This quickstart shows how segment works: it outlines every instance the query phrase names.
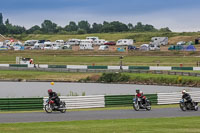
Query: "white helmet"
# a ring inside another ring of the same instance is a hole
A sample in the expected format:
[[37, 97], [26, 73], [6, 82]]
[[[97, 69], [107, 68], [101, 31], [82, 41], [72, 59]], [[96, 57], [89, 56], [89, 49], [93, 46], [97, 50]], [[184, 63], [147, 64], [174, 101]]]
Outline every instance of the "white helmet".
[[182, 90], [182, 94], [185, 94], [186, 92], [186, 90]]
[[141, 94], [144, 94], [142, 93], [144, 92], [140, 91]]

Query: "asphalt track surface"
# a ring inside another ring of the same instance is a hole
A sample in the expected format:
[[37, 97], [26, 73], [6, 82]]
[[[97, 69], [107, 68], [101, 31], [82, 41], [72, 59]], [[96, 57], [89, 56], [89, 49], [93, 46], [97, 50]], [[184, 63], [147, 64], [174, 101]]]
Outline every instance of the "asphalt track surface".
[[196, 116], [200, 116], [200, 111], [188, 111], [184, 112], [182, 111], [178, 108], [163, 108], [159, 109], [153, 109], [150, 111], [142, 110], [138, 111], [130, 110], [113, 110], [93, 111], [70, 111], [65, 113], [55, 112], [48, 114], [45, 112], [22, 113], [0, 113], [0, 123], [8, 123], [27, 122], [44, 122], [63, 121], [67, 121], [86, 120], [97, 120], [116, 119], [120, 119], [139, 118], [151, 118], [170, 117], [179, 117]]

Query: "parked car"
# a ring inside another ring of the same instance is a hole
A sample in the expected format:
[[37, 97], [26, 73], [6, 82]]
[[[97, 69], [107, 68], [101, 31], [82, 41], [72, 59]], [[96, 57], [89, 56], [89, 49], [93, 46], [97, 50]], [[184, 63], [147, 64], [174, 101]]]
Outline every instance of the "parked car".
[[108, 45], [101, 45], [99, 48], [99, 50], [109, 50], [109, 49]]
[[116, 45], [116, 42], [112, 41], [107, 41], [109, 42], [104, 43], [104, 45]]
[[135, 46], [130, 46], [132, 45], [128, 46], [128, 50], [137, 50], [140, 49]]

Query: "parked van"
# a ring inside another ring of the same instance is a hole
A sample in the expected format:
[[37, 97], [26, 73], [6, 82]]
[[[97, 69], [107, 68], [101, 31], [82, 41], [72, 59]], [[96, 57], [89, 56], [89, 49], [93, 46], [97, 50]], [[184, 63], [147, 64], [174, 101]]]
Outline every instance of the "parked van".
[[24, 42], [24, 46], [34, 46], [34, 44], [38, 42], [38, 40], [28, 40]]
[[109, 50], [109, 46], [107, 45], [101, 45], [99, 48], [99, 50]]
[[160, 50], [160, 46], [151, 44], [149, 46], [149, 50], [154, 51]]
[[80, 45], [81, 40], [79, 39], [69, 39], [66, 43], [66, 45]]
[[126, 46], [133, 45], [134, 41], [131, 39], [121, 39], [117, 41], [116, 45], [121, 46]]
[[151, 44], [153, 44], [158, 46], [163, 45], [164, 45], [164, 46], [168, 44], [168, 37], [154, 37], [152, 38], [151, 39], [150, 45]]

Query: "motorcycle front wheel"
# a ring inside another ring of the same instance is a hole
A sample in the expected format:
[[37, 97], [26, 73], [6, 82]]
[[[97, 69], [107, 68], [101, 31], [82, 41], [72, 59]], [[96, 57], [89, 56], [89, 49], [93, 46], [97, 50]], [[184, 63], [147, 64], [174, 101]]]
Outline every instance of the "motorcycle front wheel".
[[48, 113], [52, 113], [53, 110], [52, 109], [50, 105], [48, 104], [46, 104], [45, 107], [45, 111]]
[[139, 107], [140, 109], [139, 104], [133, 103], [133, 107], [135, 111], [139, 111]]
[[185, 104], [184, 103], [180, 103], [180, 107], [182, 111], [186, 111], [187, 110]]

